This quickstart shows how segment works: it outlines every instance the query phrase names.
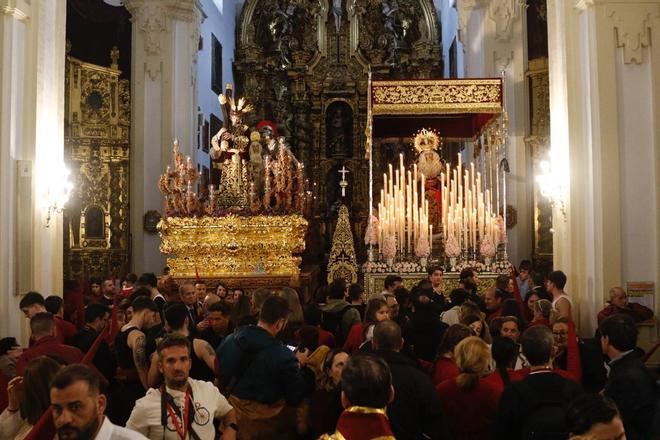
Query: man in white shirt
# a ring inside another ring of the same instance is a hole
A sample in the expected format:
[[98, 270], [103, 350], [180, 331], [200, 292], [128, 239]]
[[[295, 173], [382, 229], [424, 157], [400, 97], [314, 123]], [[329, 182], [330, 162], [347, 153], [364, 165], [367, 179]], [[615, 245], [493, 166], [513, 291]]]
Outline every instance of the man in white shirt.
[[[165, 380], [165, 385], [158, 389], [148, 389], [146, 396], [138, 400], [127, 423], [126, 427], [139, 432], [153, 440], [169, 440], [182, 439], [199, 440], [215, 438], [214, 418], [223, 419], [223, 440], [235, 440], [238, 428], [234, 409], [211, 382], [200, 381], [188, 378], [192, 364], [189, 339], [179, 336], [168, 336], [158, 344], [159, 368]], [[168, 426], [164, 434], [164, 425]]]
[[59, 440], [87, 439], [94, 440], [147, 440], [142, 434], [113, 424], [104, 414], [106, 407], [106, 396], [100, 393], [98, 375], [87, 366], [80, 364], [74, 364], [61, 369], [53, 379], [50, 388], [50, 396], [53, 420]]

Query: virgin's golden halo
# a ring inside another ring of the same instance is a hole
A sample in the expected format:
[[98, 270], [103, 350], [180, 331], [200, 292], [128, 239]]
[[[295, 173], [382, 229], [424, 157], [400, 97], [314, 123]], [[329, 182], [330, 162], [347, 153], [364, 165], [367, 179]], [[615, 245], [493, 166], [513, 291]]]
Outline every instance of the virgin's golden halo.
[[414, 145], [415, 149], [419, 152], [430, 151], [434, 151], [439, 149], [441, 142], [439, 134], [432, 129], [423, 128], [415, 134], [414, 141]]

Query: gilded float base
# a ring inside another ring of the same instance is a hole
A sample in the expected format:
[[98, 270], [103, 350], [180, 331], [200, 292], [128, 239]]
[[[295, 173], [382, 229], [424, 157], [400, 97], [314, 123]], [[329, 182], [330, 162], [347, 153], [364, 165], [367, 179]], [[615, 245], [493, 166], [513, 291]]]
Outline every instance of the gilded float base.
[[307, 221], [301, 216], [296, 215], [274, 216], [236, 216], [231, 215], [222, 217], [206, 217], [194, 218], [172, 217], [161, 220], [158, 226], [161, 239], [160, 252], [169, 255], [167, 262], [172, 276], [176, 278], [190, 278], [198, 276], [202, 278], [211, 278], [261, 276], [267, 275], [295, 277], [299, 276], [301, 259], [299, 255], [306, 248], [304, 239], [307, 228]]

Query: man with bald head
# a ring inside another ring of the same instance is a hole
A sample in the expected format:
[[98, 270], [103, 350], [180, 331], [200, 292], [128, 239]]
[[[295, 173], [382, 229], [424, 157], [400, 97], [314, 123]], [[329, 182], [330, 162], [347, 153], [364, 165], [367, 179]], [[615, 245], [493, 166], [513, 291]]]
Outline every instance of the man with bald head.
[[375, 328], [372, 343], [376, 355], [384, 359], [390, 369], [392, 377], [392, 384], [395, 390], [394, 399], [388, 404], [387, 412], [395, 438], [401, 440], [427, 438], [448, 438], [446, 421], [439, 401], [430, 379], [422, 370], [417, 361], [405, 355], [400, 352], [404, 343], [400, 327], [395, 321], [390, 320], [379, 323]]
[[599, 325], [608, 317], [617, 314], [622, 314], [630, 316], [635, 322], [640, 322], [645, 321], [653, 317], [653, 311], [650, 309], [640, 304], [629, 302], [627, 294], [623, 288], [618, 286], [610, 289], [609, 294], [609, 300], [605, 308], [598, 313], [598, 321]]

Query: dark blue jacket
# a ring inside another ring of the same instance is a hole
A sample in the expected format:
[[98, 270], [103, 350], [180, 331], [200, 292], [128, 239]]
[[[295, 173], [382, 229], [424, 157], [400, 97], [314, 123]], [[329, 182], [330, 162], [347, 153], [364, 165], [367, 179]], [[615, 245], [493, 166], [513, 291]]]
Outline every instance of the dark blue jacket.
[[611, 370], [603, 393], [615, 402], [620, 412], [624, 425], [627, 439], [631, 440], [651, 438], [650, 436], [656, 402], [656, 387], [655, 380], [646, 369], [639, 356], [636, 352], [631, 352], [609, 364]]
[[263, 328], [253, 325], [239, 327], [233, 334], [226, 337], [217, 350], [217, 357], [221, 379], [224, 383], [229, 385], [231, 394], [241, 399], [255, 401], [266, 404], [271, 404], [283, 400], [289, 405], [295, 406], [301, 403], [304, 398], [311, 395], [309, 374], [311, 374], [311, 384], [313, 388], [313, 373], [307, 369], [301, 369], [295, 355], [280, 341], [272, 336]]

